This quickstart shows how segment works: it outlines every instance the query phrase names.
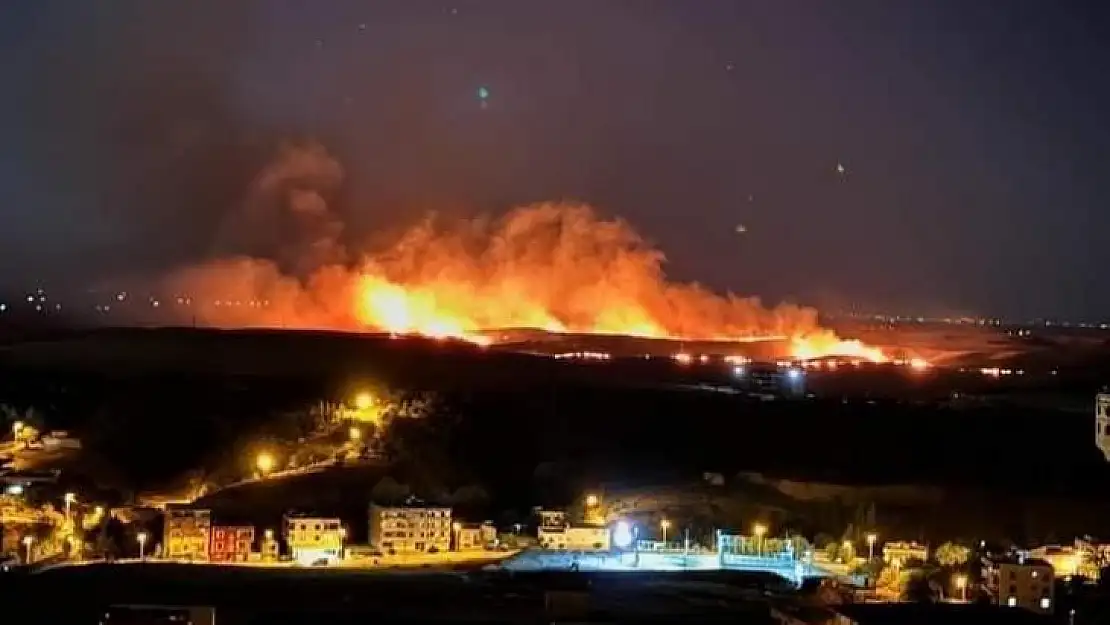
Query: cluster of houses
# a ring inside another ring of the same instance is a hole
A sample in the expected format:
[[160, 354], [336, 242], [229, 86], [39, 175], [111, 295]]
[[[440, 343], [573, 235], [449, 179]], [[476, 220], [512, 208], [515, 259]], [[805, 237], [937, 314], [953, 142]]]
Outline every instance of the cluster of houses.
[[371, 504], [369, 511], [369, 545], [348, 544], [348, 529], [338, 517], [286, 515], [279, 535], [272, 529], [264, 529], [259, 537], [252, 525], [213, 525], [211, 510], [169, 505], [165, 514], [162, 556], [172, 560], [226, 562], [273, 561], [288, 559], [305, 566], [334, 564], [343, 559], [463, 551], [484, 550], [497, 543], [496, 528], [490, 523], [464, 523], [453, 519], [452, 508], [420, 505], [382, 506]]

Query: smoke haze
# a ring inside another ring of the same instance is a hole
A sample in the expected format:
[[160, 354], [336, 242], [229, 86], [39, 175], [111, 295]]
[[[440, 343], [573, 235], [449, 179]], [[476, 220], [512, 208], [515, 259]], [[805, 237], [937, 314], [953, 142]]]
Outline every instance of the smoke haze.
[[500, 218], [449, 220], [429, 215], [384, 247], [350, 250], [341, 239], [344, 224], [328, 205], [343, 183], [343, 167], [322, 145], [287, 143], [256, 178], [242, 207], [226, 224], [221, 238], [238, 253], [179, 271], [167, 280], [169, 290], [193, 298], [192, 313], [199, 322], [220, 326], [260, 325], [313, 328], [368, 329], [461, 337], [488, 329], [523, 327], [661, 337], [729, 339], [756, 336], [802, 336], [817, 330], [815, 310], [786, 304], [766, 309], [758, 299], [716, 294], [696, 284], [668, 282], [663, 267], [666, 258], [622, 219], [603, 217], [586, 204], [542, 203], [515, 208]]

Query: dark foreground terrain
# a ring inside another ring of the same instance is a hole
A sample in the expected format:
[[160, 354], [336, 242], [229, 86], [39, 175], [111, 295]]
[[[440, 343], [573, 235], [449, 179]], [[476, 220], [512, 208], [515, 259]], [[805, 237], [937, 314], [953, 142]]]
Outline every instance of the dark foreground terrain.
[[[126, 495], [178, 485], [185, 475], [247, 472], [260, 437], [274, 435], [273, 424], [323, 399], [344, 399], [363, 387], [396, 389], [432, 398], [423, 418], [398, 421], [389, 432], [384, 466], [391, 476], [429, 499], [474, 484], [489, 495], [467, 512], [504, 521], [536, 504], [566, 504], [601, 484], [622, 488], [686, 486], [711, 471], [726, 477], [725, 494], [753, 505], [767, 503], [786, 508], [776, 518], [811, 531], [841, 532], [846, 514], [831, 515], [785, 501], [760, 502], [769, 491], [750, 489], [734, 477], [742, 471], [803, 481], [853, 485], [900, 484], [941, 487], [946, 497], [903, 502], [834, 495], [829, 505], [852, 509], [874, 504], [878, 524], [899, 522], [899, 532], [926, 538], [952, 536], [954, 532], [1023, 540], [1061, 539], [1110, 527], [1110, 510], [1102, 500], [1110, 472], [1093, 443], [1093, 394], [1097, 387], [1061, 374], [1010, 381], [985, 379], [980, 374], [938, 370], [919, 374], [887, 367], [810, 374], [813, 400], [766, 402], [695, 388], [697, 383], [726, 384], [731, 369], [722, 364], [684, 367], [667, 358], [579, 362], [443, 342], [300, 332], [176, 330], [92, 330], [19, 342], [0, 349], [0, 399], [20, 410], [33, 406], [53, 426], [75, 430], [86, 444], [80, 460], [65, 475], [85, 492], [101, 490]], [[305, 501], [277, 489], [265, 497], [269, 505], [364, 510], [372, 483], [382, 476], [371, 471], [366, 476], [300, 487], [318, 497]], [[715, 503], [706, 514], [720, 514]]]
[[214, 607], [220, 625], [296, 623], [331, 624], [378, 622], [448, 622], [523, 623], [550, 622], [552, 614], [545, 605], [548, 590], [584, 591], [589, 598], [579, 618], [665, 619], [680, 622], [695, 616], [699, 622], [769, 622], [767, 601], [761, 599], [761, 589], [782, 585], [768, 574], [729, 572], [698, 574], [522, 574], [438, 572], [397, 573], [318, 569], [266, 569], [164, 564], [109, 564], [57, 569], [39, 574], [6, 579], [0, 587], [0, 599], [13, 623], [78, 624], [98, 622], [106, 607], [115, 604], [197, 605]]

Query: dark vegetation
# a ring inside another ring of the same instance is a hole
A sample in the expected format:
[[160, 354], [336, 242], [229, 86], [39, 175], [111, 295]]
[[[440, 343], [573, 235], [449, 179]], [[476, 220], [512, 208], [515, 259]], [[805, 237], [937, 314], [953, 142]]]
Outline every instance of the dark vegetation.
[[804, 481], [850, 484], [925, 484], [943, 487], [946, 497], [939, 504], [874, 502], [878, 523], [919, 538], [986, 535], [1020, 540], [1087, 533], [1110, 520], [1110, 510], [1099, 499], [1110, 473], [1092, 443], [1092, 411], [1066, 413], [992, 401], [956, 406], [936, 402], [954, 390], [982, 392], [991, 389], [979, 377], [934, 374], [922, 379], [886, 369], [846, 373], [839, 389], [834, 375], [814, 376], [821, 398], [797, 402], [760, 402], [736, 396], [676, 387], [695, 381], [727, 381], [725, 368], [682, 368], [665, 359], [575, 363], [446, 343], [303, 333], [120, 330], [58, 336], [57, 340], [18, 343], [0, 352], [0, 399], [17, 407], [34, 406], [54, 428], [69, 428], [81, 435], [87, 449], [68, 474], [125, 499], [135, 492], [171, 488], [197, 476], [224, 482], [249, 472], [253, 448], [293, 440], [305, 428], [306, 411], [321, 400], [350, 398], [355, 389], [371, 386], [421, 401], [420, 418], [394, 420], [384, 444], [387, 462], [344, 477], [315, 476], [304, 505], [364, 507], [370, 492], [385, 476], [427, 498], [446, 498], [469, 487], [474, 514], [521, 516], [534, 503], [564, 504], [602, 482], [626, 487], [693, 484], [708, 470], [725, 475], [728, 495], [775, 505], [795, 525], [838, 534], [856, 512], [858, 502], [830, 501], [839, 513], [780, 498], [733, 477], [744, 470]]

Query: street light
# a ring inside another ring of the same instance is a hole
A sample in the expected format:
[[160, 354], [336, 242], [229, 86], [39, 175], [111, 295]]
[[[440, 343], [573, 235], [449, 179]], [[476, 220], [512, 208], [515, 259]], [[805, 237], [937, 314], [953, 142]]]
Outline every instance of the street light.
[[868, 533], [866, 536], [866, 541], [868, 545], [869, 551], [869, 561], [874, 560], [874, 546], [878, 536], [874, 533]]
[[761, 557], [762, 555], [762, 538], [766, 531], [767, 530], [766, 526], [760, 523], [756, 523], [753, 527], [753, 533], [757, 539], [757, 555]]
[[76, 494], [72, 492], [68, 492], [64, 494], [65, 516], [69, 519], [71, 512], [71, 505], [76, 502]]
[[958, 574], [955, 578], [954, 582], [957, 588], [960, 592], [961, 597], [961, 601], [967, 602], [965, 601], [967, 600], [966, 596], [967, 576], [963, 574]]
[[26, 549], [26, 565], [31, 563], [32, 552], [31, 551], [34, 540], [33, 536], [29, 535], [25, 535], [22, 540], [22, 542]]
[[269, 452], [261, 452], [256, 457], [255, 464], [261, 475], [265, 476], [267, 474], [273, 469], [275, 463], [274, 458]]
[[148, 538], [148, 534], [144, 531], [140, 531], [136, 536], [139, 546], [139, 554], [140, 560], [145, 559], [145, 544]]
[[365, 410], [369, 408], [373, 405], [373, 396], [368, 392], [360, 392], [355, 397], [354, 401], [355, 407], [359, 410]]
[[664, 518], [660, 521], [660, 525], [662, 536], [662, 541], [666, 546], [667, 538], [667, 530], [670, 528], [671, 524], [669, 520]]

